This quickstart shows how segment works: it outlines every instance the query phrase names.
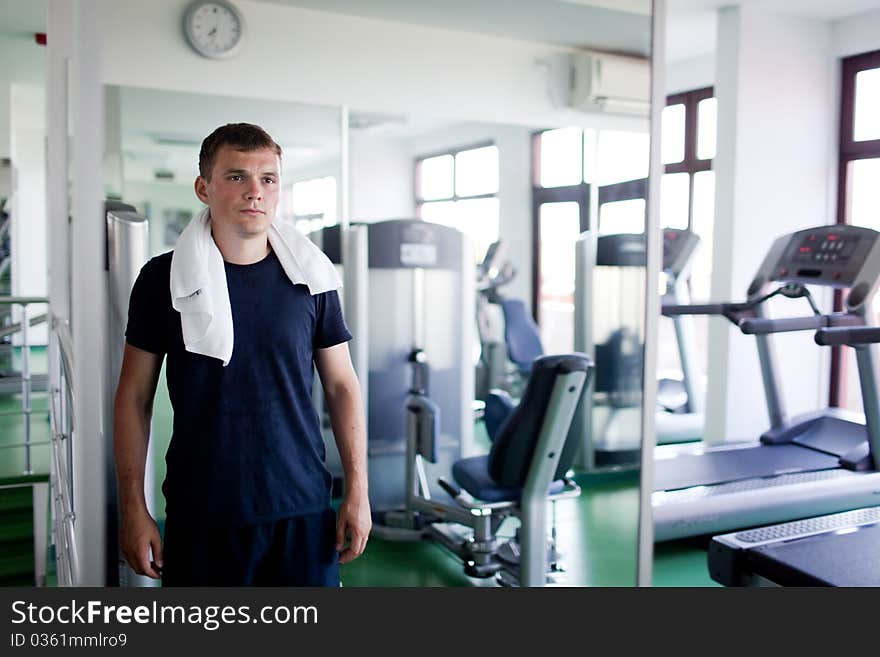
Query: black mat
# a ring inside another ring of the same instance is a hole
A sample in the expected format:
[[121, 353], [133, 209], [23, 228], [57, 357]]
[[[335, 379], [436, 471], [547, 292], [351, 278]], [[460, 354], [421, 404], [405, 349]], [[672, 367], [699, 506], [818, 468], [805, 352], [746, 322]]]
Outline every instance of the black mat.
[[783, 542], [749, 550], [749, 569], [756, 574], [761, 575], [783, 586], [833, 586], [844, 587], [867, 586], [875, 587], [880, 586], [880, 523], [862, 527], [851, 533], [827, 533], [793, 541]]
[[815, 471], [835, 468], [839, 465], [837, 457], [790, 444], [777, 445], [757, 445], [753, 447], [709, 452], [699, 455], [683, 454], [671, 459], [660, 459], [655, 462], [655, 490], [673, 490], [695, 486], [725, 483], [760, 477], [769, 477], [777, 474]]

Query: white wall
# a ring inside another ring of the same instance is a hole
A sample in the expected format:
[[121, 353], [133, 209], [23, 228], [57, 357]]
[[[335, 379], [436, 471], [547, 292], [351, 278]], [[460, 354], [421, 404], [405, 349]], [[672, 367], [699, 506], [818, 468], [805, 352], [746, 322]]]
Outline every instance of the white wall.
[[[45, 101], [42, 86], [45, 64], [45, 48], [35, 43], [33, 37], [0, 35], [0, 158], [11, 158], [11, 167], [4, 170], [3, 180], [0, 184], [0, 196], [10, 196], [12, 267], [12, 295], [43, 296], [47, 294], [46, 216]], [[33, 344], [45, 344], [47, 334], [45, 324], [30, 332], [29, 341]], [[27, 310], [30, 316], [42, 313], [46, 308], [42, 305], [34, 305]]]
[[[510, 123], [565, 125], [605, 120], [604, 116], [555, 107], [549, 93], [548, 70], [540, 63], [567, 49], [504, 38], [396, 23], [244, 0], [237, 2], [248, 24], [247, 44], [235, 58], [221, 62], [207, 60], [189, 50], [179, 23], [188, 0], [154, 0], [148, 3], [101, 0], [104, 38], [102, 75], [104, 83], [333, 105], [347, 105], [355, 109]], [[646, 126], [646, 119], [632, 121]], [[138, 29], [119, 29], [127, 24]]]
[[712, 86], [715, 82], [716, 70], [715, 52], [666, 63], [664, 74], [666, 94], [669, 95]]
[[837, 21], [832, 24], [832, 52], [837, 57], [846, 57], [880, 49], [880, 11], [874, 11]]
[[414, 162], [408, 143], [401, 138], [389, 138], [381, 134], [373, 134], [368, 131], [352, 131], [349, 142], [350, 150], [349, 170], [350, 174], [350, 221], [372, 221], [385, 219], [415, 217], [414, 187]]
[[[45, 95], [41, 85], [26, 83], [13, 83], [10, 87], [10, 150], [12, 161], [11, 247], [12, 251], [11, 278], [13, 296], [46, 296], [48, 292], [47, 269]], [[29, 343], [46, 345], [47, 341], [47, 326], [45, 322], [29, 334]], [[45, 303], [28, 306], [28, 317], [45, 313]]]
[[44, 79], [45, 59], [45, 48], [36, 44], [32, 37], [5, 35], [0, 35], [0, 103], [0, 158], [9, 157], [11, 153], [10, 146], [11, 115], [10, 110], [10, 91], [12, 83], [39, 83]]
[[[717, 175], [712, 293], [714, 299], [741, 299], [772, 240], [785, 232], [834, 222], [835, 127], [836, 123], [835, 64], [832, 54], [830, 23], [776, 15], [751, 7], [721, 9], [719, 19], [716, 91], [718, 102], [718, 154], [714, 160]], [[710, 323], [706, 431], [708, 440], [755, 438], [768, 424], [760, 378], [754, 338], [745, 336], [721, 319]], [[790, 415], [823, 406], [827, 398], [827, 353], [815, 347], [809, 335], [793, 335], [775, 339], [784, 395]], [[789, 301], [784, 312], [806, 310]]]

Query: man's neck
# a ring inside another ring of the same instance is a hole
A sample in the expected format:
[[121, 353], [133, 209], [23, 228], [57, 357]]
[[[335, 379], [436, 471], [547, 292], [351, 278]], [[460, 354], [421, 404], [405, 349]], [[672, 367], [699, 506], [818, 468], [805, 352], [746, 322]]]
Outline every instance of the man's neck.
[[212, 236], [225, 261], [233, 264], [244, 265], [253, 264], [264, 259], [270, 250], [267, 234], [244, 238], [237, 236], [229, 236], [212, 230]]

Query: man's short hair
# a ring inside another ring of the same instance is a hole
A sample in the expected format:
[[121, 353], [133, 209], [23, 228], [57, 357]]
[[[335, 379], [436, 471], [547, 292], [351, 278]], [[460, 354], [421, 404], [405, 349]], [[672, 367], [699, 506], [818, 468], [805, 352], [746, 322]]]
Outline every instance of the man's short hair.
[[246, 152], [264, 149], [273, 149], [280, 159], [282, 155], [282, 149], [267, 132], [257, 125], [246, 123], [230, 123], [217, 128], [202, 141], [199, 157], [199, 172], [202, 178], [209, 180], [217, 152], [224, 146], [229, 146], [239, 151]]

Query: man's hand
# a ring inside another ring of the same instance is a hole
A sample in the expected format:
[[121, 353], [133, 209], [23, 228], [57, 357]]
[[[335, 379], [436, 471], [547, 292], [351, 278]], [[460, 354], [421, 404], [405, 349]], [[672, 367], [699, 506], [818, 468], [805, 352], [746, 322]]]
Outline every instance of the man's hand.
[[[337, 514], [336, 529], [336, 551], [340, 552], [339, 563], [344, 564], [353, 560], [362, 554], [366, 545], [372, 525], [370, 508], [368, 499], [366, 495], [352, 495], [346, 494]], [[348, 539], [348, 546], [344, 549], [346, 538]]]
[[[120, 546], [128, 564], [137, 574], [159, 579], [161, 569], [163, 565], [161, 540], [159, 531], [155, 521], [146, 509], [126, 511], [122, 515], [122, 526], [120, 532]], [[151, 548], [155, 567], [151, 564], [150, 553]]]

